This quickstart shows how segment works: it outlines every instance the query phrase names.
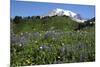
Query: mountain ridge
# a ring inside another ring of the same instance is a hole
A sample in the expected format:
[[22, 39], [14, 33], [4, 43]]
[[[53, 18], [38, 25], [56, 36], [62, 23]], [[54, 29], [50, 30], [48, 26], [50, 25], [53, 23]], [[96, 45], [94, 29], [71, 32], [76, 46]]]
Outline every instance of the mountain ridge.
[[68, 16], [72, 18], [72, 20], [73, 20], [80, 23], [83, 23], [87, 20], [82, 19], [81, 15], [76, 13], [69, 10], [59, 9], [61, 8], [58, 8], [54, 9], [52, 11], [48, 12], [48, 14], [41, 16], [40, 15], [41, 18], [49, 16], [49, 17], [56, 16], [54, 15], [59, 16]]

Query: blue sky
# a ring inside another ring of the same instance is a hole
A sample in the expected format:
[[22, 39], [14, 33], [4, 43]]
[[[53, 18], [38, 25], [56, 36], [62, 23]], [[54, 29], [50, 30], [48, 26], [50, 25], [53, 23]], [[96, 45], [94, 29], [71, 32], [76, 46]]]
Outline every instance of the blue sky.
[[11, 17], [18, 16], [31, 16], [44, 15], [48, 13], [50, 11], [56, 8], [62, 8], [60, 9], [70, 10], [76, 13], [78, 13], [84, 18], [89, 18], [87, 19], [94, 17], [95, 15], [95, 6], [85, 5], [81, 5], [67, 4], [62, 4], [52, 3], [48, 3], [34, 2], [25, 2], [19, 1], [11, 0]]

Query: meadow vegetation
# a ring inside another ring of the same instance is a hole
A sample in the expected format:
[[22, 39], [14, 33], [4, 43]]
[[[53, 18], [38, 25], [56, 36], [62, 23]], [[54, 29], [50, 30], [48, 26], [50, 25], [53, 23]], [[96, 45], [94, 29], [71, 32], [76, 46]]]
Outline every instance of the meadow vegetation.
[[[11, 67], [20, 66], [33, 65], [50, 64], [68, 63], [84, 62], [88, 62], [95, 61], [95, 24], [90, 24], [90, 20], [84, 23], [78, 23], [74, 21], [69, 17], [65, 16], [57, 16], [41, 18], [38, 16], [26, 17], [22, 17], [16, 16], [15, 18], [11, 19], [11, 54]], [[93, 21], [95, 22], [96, 21], [92, 20]]]

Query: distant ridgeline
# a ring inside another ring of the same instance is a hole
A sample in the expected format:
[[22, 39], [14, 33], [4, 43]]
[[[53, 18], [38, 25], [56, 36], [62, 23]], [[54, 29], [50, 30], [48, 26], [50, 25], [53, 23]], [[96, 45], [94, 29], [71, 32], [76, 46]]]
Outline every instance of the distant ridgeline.
[[70, 31], [71, 30], [76, 31], [82, 29], [86, 27], [91, 27], [95, 26], [95, 17], [92, 18], [83, 22], [82, 24], [82, 22], [78, 22], [72, 19], [71, 17], [63, 15], [64, 16], [59, 16], [55, 15], [53, 16], [49, 17], [51, 16], [46, 16], [42, 18], [39, 16], [30, 16], [26, 17], [16, 16], [12, 19], [11, 17], [11, 22], [14, 22], [10, 24], [14, 24], [12, 26], [16, 33], [17, 32], [23, 31], [23, 32], [27, 30], [28, 31], [39, 31], [44, 30], [42, 31], [53, 30], [59, 30]]
[[90, 26], [88, 27], [95, 26], [95, 17], [92, 18], [88, 20], [83, 23], [79, 23], [78, 29], [77, 27], [75, 30], [79, 30], [85, 27], [86, 27]]

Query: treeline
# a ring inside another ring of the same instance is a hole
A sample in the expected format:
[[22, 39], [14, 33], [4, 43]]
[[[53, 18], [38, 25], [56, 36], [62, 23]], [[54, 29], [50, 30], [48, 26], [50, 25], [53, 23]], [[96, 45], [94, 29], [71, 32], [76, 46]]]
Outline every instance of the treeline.
[[[17, 24], [26, 20], [26, 21], [29, 20], [42, 19], [52, 18], [58, 16], [56, 15], [55, 15], [51, 17], [47, 16], [43, 17], [37, 16], [32, 16], [24, 17], [20, 16], [16, 16], [12, 19], [11, 17], [11, 22], [15, 22], [13, 23]], [[62, 17], [69, 17], [64, 15], [63, 15]]]
[[28, 20], [32, 19], [32, 20], [36, 19], [40, 19], [40, 16], [32, 16], [24, 17], [20, 16], [16, 16], [12, 19], [11, 17], [11, 21], [16, 24], [17, 24], [26, 20]]

